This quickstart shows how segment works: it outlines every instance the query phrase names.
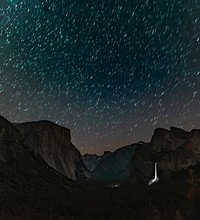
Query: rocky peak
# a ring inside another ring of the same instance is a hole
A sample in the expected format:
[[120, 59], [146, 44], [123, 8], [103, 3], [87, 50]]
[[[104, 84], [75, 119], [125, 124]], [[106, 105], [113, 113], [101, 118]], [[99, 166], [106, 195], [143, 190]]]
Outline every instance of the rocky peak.
[[106, 156], [111, 154], [113, 152], [109, 151], [104, 151], [103, 155], [101, 156]]
[[87, 168], [91, 171], [92, 171], [97, 167], [99, 163], [111, 154], [111, 152], [109, 151], [103, 151], [105, 152], [101, 155], [91, 154], [86, 153], [86, 154], [82, 156], [84, 162]]
[[170, 130], [174, 137], [182, 139], [187, 139], [189, 132], [186, 131], [182, 129], [175, 127], [171, 126], [170, 129]]
[[40, 121], [36, 122], [29, 122], [25, 123], [17, 124], [16, 125], [22, 134], [25, 142], [30, 148], [33, 151], [39, 154], [48, 164], [48, 165], [52, 167], [64, 175], [74, 180], [82, 176], [87, 175], [87, 171], [85, 166], [82, 160], [80, 152], [77, 150], [71, 142], [70, 130], [54, 123], [49, 121]]
[[43, 155], [44, 159], [47, 159], [49, 155], [53, 153], [54, 152], [59, 150], [58, 148], [63, 144], [67, 145], [68, 148], [73, 148], [71, 144], [71, 141], [70, 130], [62, 127], [49, 121], [39, 121], [37, 122], [29, 122], [18, 124], [16, 124], [16, 125], [22, 134], [26, 142], [28, 141], [29, 146], [33, 151], [37, 151], [38, 153]]
[[174, 150], [185, 143], [187, 138], [188, 134], [187, 132], [182, 130], [178, 128], [171, 127], [170, 130], [168, 130], [161, 128], [157, 128], [154, 132], [153, 136], [151, 140], [151, 145], [154, 151], [159, 152], [168, 152]]

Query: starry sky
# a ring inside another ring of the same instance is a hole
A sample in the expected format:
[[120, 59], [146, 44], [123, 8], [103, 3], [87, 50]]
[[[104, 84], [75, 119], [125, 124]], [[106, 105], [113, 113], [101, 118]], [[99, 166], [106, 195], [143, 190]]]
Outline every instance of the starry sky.
[[82, 154], [87, 152], [100, 154], [105, 150], [112, 150], [141, 140], [149, 141], [155, 128], [175, 126], [189, 130], [193, 128], [200, 128], [200, 0], [114, 0], [83, 0], [1, 0], [0, 9], [0, 114], [13, 122], [20, 122], [47, 119], [71, 129], [72, 141]]

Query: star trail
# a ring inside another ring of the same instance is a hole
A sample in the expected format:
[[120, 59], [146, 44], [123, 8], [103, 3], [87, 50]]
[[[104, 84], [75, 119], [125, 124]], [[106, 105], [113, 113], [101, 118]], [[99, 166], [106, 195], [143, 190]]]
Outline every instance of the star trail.
[[66, 0], [1, 0], [0, 13], [0, 114], [14, 122], [20, 122], [47, 119], [71, 129], [72, 141], [81, 152], [100, 153], [105, 150], [113, 150], [119, 147], [142, 140], [149, 141], [155, 128], [175, 126], [189, 130], [195, 128], [200, 128], [200, 0], [187, 0], [141, 0], [137, 1], [119, 0], [98, 0], [94, 1]]

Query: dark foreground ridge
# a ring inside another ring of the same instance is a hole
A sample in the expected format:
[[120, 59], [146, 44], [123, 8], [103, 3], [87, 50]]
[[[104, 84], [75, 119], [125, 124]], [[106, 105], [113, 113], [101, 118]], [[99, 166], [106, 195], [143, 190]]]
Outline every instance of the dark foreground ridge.
[[[156, 130], [150, 144], [143, 143], [138, 145], [131, 160], [130, 169], [130, 182], [121, 182], [117, 181], [105, 182], [91, 182], [79, 184], [63, 175], [50, 167], [38, 153], [32, 150], [25, 134], [19, 128], [0, 116], [0, 190], [1, 194], [0, 201], [0, 219], [5, 220], [36, 220], [56, 219], [65, 220], [134, 220], [169, 220], [173, 219], [178, 220], [196, 220], [200, 219], [200, 168], [199, 161], [200, 137], [199, 130], [195, 130], [188, 132], [173, 128], [170, 131], [162, 129]], [[158, 162], [158, 173], [160, 181], [150, 186], [147, 185], [147, 181], [152, 178], [154, 162]], [[165, 169], [169, 169], [166, 175]]]

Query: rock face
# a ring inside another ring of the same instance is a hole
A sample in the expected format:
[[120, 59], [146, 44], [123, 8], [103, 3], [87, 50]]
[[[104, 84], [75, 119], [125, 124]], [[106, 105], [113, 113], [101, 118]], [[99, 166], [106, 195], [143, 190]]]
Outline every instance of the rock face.
[[31, 152], [28, 146], [24, 143], [23, 138], [16, 126], [12, 124], [4, 118], [0, 116], [0, 195], [1, 193], [0, 202], [1, 207], [0, 212], [1, 219], [23, 219], [27, 218], [36, 219], [47, 219], [48, 213], [51, 213], [51, 219], [57, 219], [58, 215], [65, 215], [67, 219], [70, 219], [71, 213], [69, 210], [70, 205], [69, 202], [69, 197], [73, 198], [77, 193], [81, 194], [81, 191], [74, 181], [64, 176], [51, 167], [41, 158], [39, 154]]
[[192, 130], [191, 132], [187, 132], [178, 128], [171, 127], [170, 130], [163, 129], [159, 128], [154, 131], [154, 134], [150, 143], [139, 148], [137, 148], [135, 153], [131, 160], [131, 163], [129, 172], [130, 182], [147, 182], [153, 177], [154, 173], [154, 163], [158, 161], [158, 175], [161, 180], [167, 180], [178, 177], [182, 173], [187, 174], [188, 169], [193, 168], [199, 163], [200, 159], [200, 130]]
[[88, 170], [93, 171], [98, 165], [98, 164], [111, 154], [111, 152], [109, 151], [104, 151], [103, 155], [99, 155], [101, 156], [94, 154], [88, 154], [88, 153], [82, 156], [83, 161], [86, 166]]
[[186, 131], [176, 128], [172, 127], [171, 126], [170, 131], [165, 129], [160, 128], [156, 129], [152, 138], [151, 143], [153, 150], [157, 152], [164, 152], [164, 153], [175, 150], [175, 149], [184, 144], [187, 138], [188, 134]]
[[134, 144], [132, 145], [123, 147], [118, 149], [112, 153], [99, 163], [92, 173], [92, 178], [96, 180], [104, 180], [108, 181], [117, 180], [123, 180], [128, 179], [128, 175], [129, 165], [130, 160], [133, 155], [135, 150], [139, 144]]
[[[56, 171], [48, 166], [46, 162], [37, 154], [32, 153], [24, 142], [22, 136], [17, 128], [12, 124], [0, 115], [0, 174], [0, 178], [4, 182], [6, 182], [6, 178], [10, 179], [14, 179], [9, 181], [14, 182], [22, 182], [20, 183], [31, 181], [31, 183], [27, 183], [27, 186], [32, 183], [36, 183], [40, 185], [49, 184], [53, 184], [64, 187], [69, 187], [75, 188], [75, 184], [69, 179], [64, 177]], [[6, 169], [7, 175], [2, 175]], [[8, 173], [12, 173], [11, 177]]]
[[20, 131], [22, 135], [27, 146], [29, 146], [32, 151], [38, 153], [48, 164], [59, 172], [71, 179], [75, 180], [85, 178], [88, 174], [87, 170], [84, 164], [80, 153], [74, 146], [71, 142], [70, 130], [55, 124], [49, 121], [40, 121], [36, 122], [30, 122], [19, 124], [15, 124]]

